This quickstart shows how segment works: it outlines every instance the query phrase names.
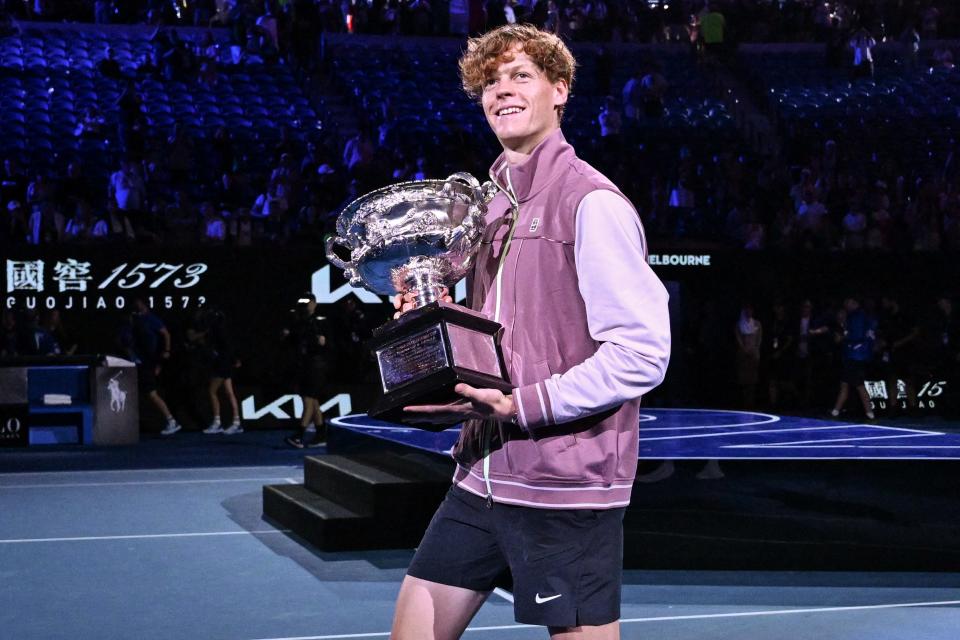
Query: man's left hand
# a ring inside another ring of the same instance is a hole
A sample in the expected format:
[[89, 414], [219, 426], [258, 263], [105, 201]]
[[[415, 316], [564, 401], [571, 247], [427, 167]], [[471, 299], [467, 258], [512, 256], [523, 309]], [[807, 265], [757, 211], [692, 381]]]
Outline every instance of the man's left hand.
[[461, 382], [453, 390], [463, 398], [450, 403], [441, 405], [417, 405], [404, 407], [404, 411], [409, 415], [405, 418], [412, 422], [419, 422], [440, 424], [448, 423], [452, 420], [463, 421], [471, 419], [492, 419], [505, 422], [513, 420], [516, 416], [516, 411], [512, 396], [495, 389], [478, 389]]

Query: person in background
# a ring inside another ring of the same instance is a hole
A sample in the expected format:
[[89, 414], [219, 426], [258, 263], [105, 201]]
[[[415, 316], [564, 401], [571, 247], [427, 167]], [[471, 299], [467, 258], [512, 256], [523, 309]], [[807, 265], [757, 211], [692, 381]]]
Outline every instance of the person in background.
[[833, 418], [839, 417], [847, 402], [851, 387], [856, 390], [867, 419], [874, 420], [875, 418], [865, 386], [865, 370], [872, 357], [877, 325], [876, 320], [865, 313], [857, 299], [850, 297], [845, 300], [844, 305], [846, 316], [844, 323], [841, 327], [842, 333], [836, 333], [836, 341], [843, 344], [842, 373], [840, 387], [834, 406], [830, 413]]
[[[301, 295], [297, 302], [296, 308], [291, 312], [290, 322], [283, 332], [285, 338], [291, 342], [295, 350], [297, 362], [298, 389], [303, 401], [303, 409], [298, 432], [286, 438], [287, 444], [296, 448], [315, 447], [322, 445], [325, 440], [324, 419], [320, 406], [320, 399], [327, 383], [329, 345], [327, 338], [326, 318], [318, 314], [316, 299], [313, 293], [308, 292]], [[316, 432], [312, 439], [308, 439], [307, 434], [311, 425], [315, 426]]]
[[138, 382], [140, 393], [146, 396], [163, 417], [165, 425], [160, 435], [168, 436], [180, 431], [182, 427], [173, 416], [166, 402], [159, 393], [159, 378], [165, 362], [171, 357], [171, 334], [161, 319], [153, 313], [143, 298], [135, 298], [134, 309], [127, 324], [121, 329], [119, 340], [121, 348], [132, 361], [137, 364]]
[[[209, 310], [203, 314], [202, 321], [193, 330], [194, 334], [191, 338], [202, 342], [209, 372], [207, 391], [212, 411], [212, 419], [210, 425], [202, 432], [206, 434], [216, 434], [235, 435], [243, 432], [238, 404], [233, 384], [234, 372], [240, 364], [228, 335], [225, 316], [220, 310]], [[230, 405], [232, 421], [227, 428], [222, 428], [220, 395], [221, 391]]]
[[763, 336], [762, 325], [754, 316], [754, 309], [752, 304], [742, 304], [739, 320], [735, 326], [736, 352], [736, 379], [741, 395], [741, 404], [743, 409], [752, 410], [756, 403], [756, 389], [759, 378], [759, 371], [760, 355]]

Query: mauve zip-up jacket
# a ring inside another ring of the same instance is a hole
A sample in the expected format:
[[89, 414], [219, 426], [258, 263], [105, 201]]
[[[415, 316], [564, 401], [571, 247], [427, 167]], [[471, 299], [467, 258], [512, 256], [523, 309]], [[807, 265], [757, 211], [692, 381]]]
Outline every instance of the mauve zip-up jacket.
[[[521, 165], [509, 166], [502, 154], [489, 172], [502, 191], [489, 203], [485, 233], [472, 279], [471, 306], [503, 325], [502, 346], [518, 413], [516, 423], [474, 419], [464, 424], [453, 453], [457, 466], [453, 481], [462, 488], [494, 502], [543, 508], [611, 509], [628, 505], [638, 460], [640, 396], [661, 383], [669, 360], [670, 334], [666, 289], [648, 266], [639, 216], [624, 195], [604, 176], [577, 156], [558, 129], [547, 137]], [[507, 192], [519, 203], [516, 221]]]

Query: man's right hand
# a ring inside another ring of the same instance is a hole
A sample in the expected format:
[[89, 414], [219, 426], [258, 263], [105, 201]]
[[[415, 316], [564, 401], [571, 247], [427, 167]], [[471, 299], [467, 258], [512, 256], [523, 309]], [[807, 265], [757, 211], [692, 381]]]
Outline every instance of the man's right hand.
[[[393, 317], [396, 319], [405, 313], [416, 307], [415, 300], [416, 302], [417, 292], [409, 292], [402, 294], [396, 294], [392, 301], [395, 309], [397, 310]], [[453, 303], [453, 300], [447, 288], [444, 286], [441, 290], [441, 295], [440, 299], [445, 302]]]

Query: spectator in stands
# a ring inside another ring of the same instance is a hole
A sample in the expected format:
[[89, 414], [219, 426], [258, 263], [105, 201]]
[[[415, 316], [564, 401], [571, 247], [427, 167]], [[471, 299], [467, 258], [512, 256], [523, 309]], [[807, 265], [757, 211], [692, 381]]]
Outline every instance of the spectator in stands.
[[642, 79], [644, 75], [639, 68], [632, 73], [622, 89], [622, 102], [625, 118], [633, 123], [638, 122], [643, 111], [643, 90]]
[[263, 4], [264, 13], [257, 18], [255, 23], [259, 30], [261, 39], [260, 46], [262, 50], [269, 48], [279, 53], [281, 45], [279, 35], [279, 23], [277, 18], [274, 13], [271, 0], [265, 0]]
[[74, 355], [77, 351], [78, 345], [73, 336], [71, 336], [64, 326], [61, 313], [58, 309], [50, 309], [43, 312], [40, 319], [40, 327], [50, 335], [56, 345], [57, 354], [61, 355], [70, 356]]
[[18, 355], [33, 356], [56, 356], [61, 355], [61, 348], [56, 339], [40, 322], [36, 311], [29, 310], [21, 315], [21, 320], [18, 324], [18, 342], [17, 349]]
[[14, 19], [13, 15], [4, 8], [0, 8], [0, 38], [15, 35], [19, 35], [21, 32], [21, 28]]
[[667, 81], [662, 74], [660, 65], [655, 62], [650, 65], [650, 67], [641, 80], [641, 97], [643, 114], [648, 118], [660, 118], [664, 113], [664, 98], [669, 86]]
[[843, 347], [842, 364], [842, 371], [840, 387], [834, 406], [830, 413], [831, 417], [839, 417], [846, 405], [851, 387], [856, 390], [867, 419], [871, 420], [875, 418], [865, 386], [864, 379], [867, 365], [871, 360], [876, 334], [876, 320], [866, 314], [858, 300], [851, 297], [844, 301], [845, 318], [835, 339]]
[[31, 205], [38, 204], [47, 204], [54, 200], [56, 193], [54, 185], [51, 184], [46, 176], [42, 173], [38, 173], [32, 182], [27, 186], [27, 203]]
[[195, 170], [194, 145], [192, 138], [188, 135], [180, 123], [176, 123], [166, 142], [165, 155], [170, 174], [171, 183], [174, 188], [185, 186], [193, 179]]
[[940, 47], [935, 50], [933, 56], [934, 68], [940, 70], [951, 71], [955, 69], [954, 56], [951, 50], [944, 47]]
[[[562, 16], [560, 7], [557, 0], [546, 0], [546, 17], [543, 26], [544, 30], [559, 35], [562, 29]], [[488, 23], [488, 26], [493, 26]]]
[[776, 302], [773, 307], [769, 330], [763, 333], [765, 342], [762, 350], [766, 355], [767, 362], [768, 394], [769, 407], [771, 411], [779, 411], [784, 402], [784, 395], [795, 403], [798, 393], [794, 384], [795, 376], [794, 370], [797, 341], [786, 313], [786, 306], [781, 302]]
[[752, 410], [756, 403], [756, 389], [759, 379], [759, 369], [763, 336], [762, 325], [754, 316], [754, 309], [752, 304], [746, 303], [741, 308], [739, 320], [735, 326], [734, 334], [736, 343], [736, 381], [740, 391], [742, 408], [746, 410]]
[[826, 37], [826, 64], [828, 68], [840, 69], [843, 65], [844, 53], [847, 42], [846, 33], [838, 16], [832, 16], [830, 22]]
[[622, 118], [619, 106], [616, 100], [613, 96], [607, 96], [602, 106], [598, 118], [598, 122], [600, 129], [600, 136], [609, 147], [618, 148], [622, 129]]
[[804, 242], [817, 247], [823, 247], [827, 244], [829, 231], [828, 224], [828, 212], [825, 206], [819, 201], [816, 190], [811, 188], [806, 191], [803, 198], [803, 203], [797, 208], [797, 220], [800, 233], [804, 238]]
[[[207, 27], [218, 11], [217, 0], [195, 0], [193, 8], [193, 24], [197, 27]], [[227, 3], [221, 2], [219, 4], [225, 4]]]
[[111, 47], [107, 47], [105, 51], [105, 57], [100, 60], [97, 64], [97, 69], [100, 74], [107, 78], [115, 79], [119, 80], [124, 78], [120, 65], [114, 56], [114, 51]]
[[80, 137], [95, 138], [100, 137], [103, 133], [103, 129], [106, 121], [96, 105], [90, 104], [85, 110], [83, 115], [74, 132], [76, 136]]
[[853, 50], [852, 69], [852, 77], [855, 79], [867, 77], [874, 78], [874, 68], [873, 49], [876, 45], [876, 41], [870, 33], [865, 27], [861, 27], [855, 31], [849, 42], [849, 48]]
[[892, 416], [899, 414], [901, 407], [898, 397], [898, 380], [904, 380], [906, 399], [906, 407], [908, 411], [915, 411], [917, 404], [917, 370], [920, 363], [918, 352], [922, 337], [920, 323], [914, 315], [902, 308], [897, 298], [891, 295], [886, 295], [881, 298], [881, 311], [879, 321], [878, 347], [880, 358], [880, 371], [887, 386], [888, 397], [887, 412]]
[[213, 244], [222, 244], [226, 241], [227, 229], [225, 219], [210, 202], [206, 202], [201, 205], [200, 210], [204, 227], [202, 241]]
[[[938, 297], [936, 305], [937, 309], [932, 318], [927, 340], [933, 344], [936, 355], [932, 361], [935, 367], [935, 371], [941, 379], [946, 379], [948, 388], [955, 389], [960, 382], [960, 322], [953, 312], [954, 301], [951, 295], [943, 294]], [[960, 410], [960, 400], [956, 393], [950, 393], [946, 399], [943, 411], [945, 417], [956, 418]]]
[[259, 195], [253, 205], [250, 212], [251, 216], [259, 218], [271, 220], [276, 224], [280, 224], [289, 207], [285, 192], [281, 181], [274, 181], [269, 186], [267, 190]]
[[64, 232], [64, 241], [71, 243], [82, 243], [92, 239], [93, 226], [94, 222], [90, 214], [90, 205], [85, 201], [80, 201], [76, 203], [74, 215], [67, 221]]
[[26, 194], [28, 183], [27, 173], [20, 167], [17, 159], [13, 157], [9, 157], [4, 160], [2, 175], [0, 175], [0, 195], [3, 203], [7, 203], [12, 201], [24, 202], [26, 199]]
[[117, 217], [125, 220], [124, 227], [131, 226], [134, 234], [144, 229], [143, 213], [145, 209], [147, 196], [143, 178], [140, 170], [136, 163], [129, 159], [122, 161], [120, 169], [111, 175], [108, 187], [108, 199], [116, 208]]
[[804, 299], [800, 306], [799, 318], [794, 324], [796, 330], [797, 342], [795, 352], [795, 375], [794, 382], [797, 389], [801, 407], [812, 407], [815, 387], [814, 380], [814, 374], [822, 375], [822, 371], [827, 368], [823, 364], [823, 356], [825, 351], [822, 347], [821, 339], [829, 334], [829, 328], [818, 318], [814, 314], [812, 300]]
[[352, 175], [356, 175], [359, 172], [371, 166], [374, 158], [375, 148], [371, 136], [368, 131], [361, 131], [345, 143], [343, 154], [343, 164]]
[[57, 243], [61, 240], [66, 222], [61, 212], [51, 203], [35, 203], [28, 222], [28, 232], [27, 243], [34, 245], [44, 245]]
[[689, 184], [686, 178], [680, 178], [670, 194], [668, 205], [670, 208], [678, 210], [681, 215], [693, 209], [696, 205], [695, 193], [689, 188]]
[[6, 219], [3, 226], [3, 233], [0, 239], [5, 240], [13, 244], [22, 244], [27, 241], [28, 217], [25, 209], [20, 201], [14, 200], [10, 200], [6, 205]]
[[716, 0], [707, 0], [699, 16], [699, 29], [704, 45], [705, 54], [715, 59], [723, 59], [725, 55], [725, 42], [727, 25], [725, 17], [719, 10]]
[[843, 234], [842, 241], [842, 248], [849, 250], [859, 250], [864, 248], [865, 244], [865, 232], [867, 228], [867, 217], [855, 202], [848, 212], [844, 217], [842, 223]]
[[143, 101], [141, 96], [137, 93], [135, 84], [133, 80], [128, 80], [127, 86], [118, 98], [116, 104], [119, 114], [119, 121], [118, 136], [121, 149], [130, 157], [142, 157], [144, 144], [144, 133], [147, 125], [143, 110]]
[[935, 3], [929, 0], [920, 12], [920, 17], [921, 31], [924, 39], [938, 39], [939, 26], [938, 22], [941, 14]]
[[16, 316], [12, 310], [6, 309], [0, 313], [0, 358], [11, 358], [18, 355], [18, 333]]
[[911, 23], [904, 30], [900, 36], [899, 41], [902, 48], [904, 70], [908, 73], [915, 72], [919, 64], [920, 40], [920, 35], [915, 25]]

